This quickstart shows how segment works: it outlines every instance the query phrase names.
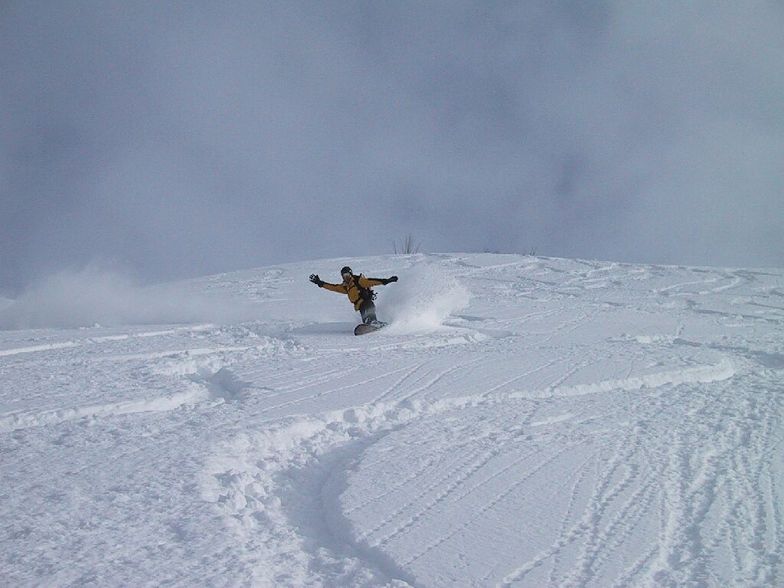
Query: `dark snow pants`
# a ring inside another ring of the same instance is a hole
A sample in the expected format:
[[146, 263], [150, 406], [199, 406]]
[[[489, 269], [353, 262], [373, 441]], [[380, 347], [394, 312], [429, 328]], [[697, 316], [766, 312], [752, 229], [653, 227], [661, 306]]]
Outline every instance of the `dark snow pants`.
[[375, 306], [372, 300], [367, 300], [362, 303], [359, 310], [361, 314], [362, 322], [366, 324], [369, 324], [377, 321], [376, 312]]

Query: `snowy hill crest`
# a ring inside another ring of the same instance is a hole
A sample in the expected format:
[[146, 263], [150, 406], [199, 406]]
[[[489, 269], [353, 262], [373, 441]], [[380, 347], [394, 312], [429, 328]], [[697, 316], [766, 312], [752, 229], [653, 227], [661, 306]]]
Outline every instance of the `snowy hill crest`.
[[[396, 256], [295, 264], [193, 280], [158, 291], [199, 302], [165, 320], [168, 302], [151, 314], [115, 312], [119, 325], [77, 329], [0, 331], [0, 442], [4, 483], [1, 576], [14, 584], [177, 584], [429, 586], [656, 585], [777, 585], [784, 579], [783, 435], [784, 381], [784, 271], [657, 267], [486, 254]], [[391, 327], [359, 339], [350, 333], [357, 318], [346, 299], [308, 284], [309, 273], [331, 276], [345, 263], [370, 275], [399, 274], [400, 283], [377, 289], [379, 314]], [[28, 317], [39, 316], [30, 297], [24, 307]]]

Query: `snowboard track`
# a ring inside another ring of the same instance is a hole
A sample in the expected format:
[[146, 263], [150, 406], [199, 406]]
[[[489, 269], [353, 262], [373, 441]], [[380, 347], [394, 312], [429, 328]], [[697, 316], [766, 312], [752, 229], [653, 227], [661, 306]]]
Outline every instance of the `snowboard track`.
[[[542, 456], [533, 471], [485, 502], [474, 515], [404, 559], [391, 556], [384, 548], [419, 522], [443, 502], [460, 500], [537, 452], [536, 448], [480, 481], [476, 475], [504, 449], [504, 439], [496, 440], [497, 448], [491, 451], [460, 453], [462, 462], [421, 489], [420, 496], [433, 496], [423, 502], [406, 502], [371, 528], [358, 531], [346, 516], [378, 501], [417, 478], [432, 463], [426, 463], [397, 485], [342, 513], [339, 496], [346, 483], [346, 472], [361, 460], [368, 448], [415, 422], [456, 411], [511, 402], [527, 403], [519, 430], [548, 425], [531, 421], [541, 399], [639, 391], [661, 396], [660, 404], [666, 404], [666, 392], [695, 383], [725, 382], [736, 374], [732, 364], [725, 358], [718, 363], [629, 378], [571, 386], [563, 385], [567, 375], [541, 390], [482, 393], [470, 396], [429, 401], [412, 398], [455, 370], [433, 371], [414, 377], [424, 367], [422, 363], [392, 372], [405, 374], [373, 402], [345, 410], [285, 419], [260, 433], [242, 435], [210, 460], [203, 496], [213, 502], [247, 547], [265, 554], [247, 561], [255, 581], [288, 582], [307, 585], [398, 583], [416, 585], [415, 564], [455, 536], [468, 531], [473, 521], [511, 496], [528, 479], [579, 442], [579, 438], [555, 454]], [[557, 539], [549, 549], [504, 575], [504, 586], [523, 581], [532, 570], [551, 560], [550, 578], [567, 579], [569, 585], [585, 585], [641, 519], [649, 514], [658, 502], [691, 505], [697, 495], [712, 494], [716, 481], [698, 486], [689, 496], [662, 496], [655, 486], [659, 472], [638, 463], [641, 456], [661, 448], [645, 448], [641, 423], [628, 426], [609, 457], [594, 453], [583, 462]], [[693, 536], [674, 536], [675, 523], [665, 524], [660, 544], [627, 565], [619, 579], [639, 579], [639, 574], [655, 565], [663, 548], [670, 560], [696, 548]], [[594, 492], [576, 523], [568, 522], [576, 512], [576, 494], [591, 463], [597, 468]], [[570, 576], [558, 575], [564, 559], [563, 548], [581, 542], [578, 557]], [[688, 528], [698, 527], [709, 502], [672, 515], [690, 521]], [[656, 467], [682, 469], [683, 456], [676, 451]], [[688, 579], [700, 577], [704, 562], [692, 562]], [[272, 570], [253, 562], [276, 562]], [[412, 392], [399, 394], [409, 380]], [[677, 487], [676, 474], [666, 490]], [[569, 421], [569, 415], [555, 421]], [[294, 489], [308, 487], [307, 493]]]

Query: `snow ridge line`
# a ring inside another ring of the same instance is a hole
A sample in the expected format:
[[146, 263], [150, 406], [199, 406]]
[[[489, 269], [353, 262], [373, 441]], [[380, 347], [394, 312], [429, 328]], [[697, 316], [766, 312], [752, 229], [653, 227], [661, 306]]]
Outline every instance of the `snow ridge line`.
[[109, 335], [94, 337], [90, 337], [77, 341], [68, 341], [55, 343], [51, 343], [0, 350], [0, 357], [4, 357], [22, 354], [65, 349], [100, 343], [122, 341], [133, 339], [139, 339], [157, 337], [175, 334], [182, 332], [201, 332], [213, 327], [211, 324], [203, 324], [173, 329], [126, 334]]
[[[338, 508], [341, 485], [335, 481], [352, 463], [356, 463], [368, 447], [386, 435], [416, 420], [448, 411], [501, 403], [514, 399], [535, 399], [577, 396], [606, 392], [635, 390], [688, 383], [708, 383], [729, 379], [736, 373], [731, 361], [725, 358], [718, 363], [618, 380], [547, 388], [542, 390], [484, 394], [429, 401], [409, 397], [398, 401], [378, 402], [312, 416], [289, 417], [263, 431], [241, 435], [208, 460], [202, 482], [202, 497], [213, 504], [244, 546], [243, 563], [255, 583], [324, 584], [382, 584], [401, 586], [415, 583], [409, 572], [390, 559], [381, 549], [360, 539]], [[302, 495], [301, 485], [309, 485], [316, 490]], [[296, 505], [298, 495], [310, 504]], [[307, 496], [320, 496], [317, 504]], [[326, 510], [325, 503], [335, 507]], [[307, 516], [295, 514], [304, 510]]]
[[100, 404], [68, 408], [39, 412], [23, 412], [0, 417], [0, 433], [39, 426], [54, 425], [73, 420], [130, 414], [145, 412], [164, 412], [174, 410], [182, 406], [195, 404], [210, 399], [209, 392], [201, 387], [194, 387], [193, 389], [165, 396], [146, 399], [125, 401], [116, 403]]
[[627, 378], [601, 381], [596, 383], [580, 384], [565, 386], [551, 386], [542, 390], [534, 391], [517, 391], [492, 395], [495, 399], [536, 399], [558, 397], [569, 397], [586, 395], [604, 392], [637, 390], [645, 388], [656, 388], [666, 385], [679, 385], [687, 383], [708, 383], [726, 380], [732, 378], [736, 373], [735, 365], [726, 356], [716, 365], [702, 365], [694, 367]]
[[4, 357], [28, 353], [32, 353], [44, 351], [48, 351], [71, 348], [80, 346], [82, 344], [75, 342], [62, 342], [60, 343], [54, 343], [23, 347], [10, 349], [0, 350], [0, 357]]

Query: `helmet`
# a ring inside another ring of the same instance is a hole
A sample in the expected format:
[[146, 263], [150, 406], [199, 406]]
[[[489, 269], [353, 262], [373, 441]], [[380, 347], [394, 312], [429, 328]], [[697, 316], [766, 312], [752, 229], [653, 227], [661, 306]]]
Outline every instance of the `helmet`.
[[341, 275], [348, 274], [352, 274], [352, 271], [350, 267], [346, 266], [340, 270]]

